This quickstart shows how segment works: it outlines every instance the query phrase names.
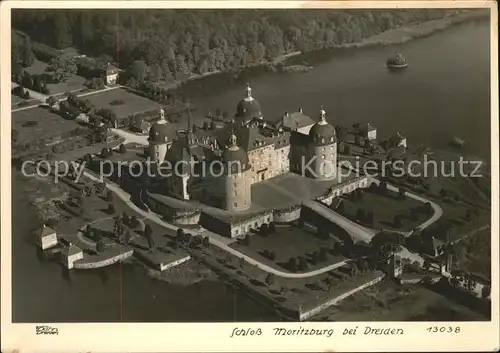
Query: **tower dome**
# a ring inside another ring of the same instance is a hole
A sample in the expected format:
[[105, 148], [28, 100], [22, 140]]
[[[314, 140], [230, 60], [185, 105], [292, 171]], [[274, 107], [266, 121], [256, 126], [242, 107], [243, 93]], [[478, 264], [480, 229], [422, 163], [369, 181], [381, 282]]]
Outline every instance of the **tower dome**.
[[235, 117], [242, 120], [247, 121], [252, 120], [250, 119], [257, 118], [262, 119], [263, 117], [260, 104], [256, 99], [252, 97], [252, 90], [250, 86], [251, 85], [247, 85], [245, 98], [242, 99], [238, 104], [236, 109], [236, 113]]
[[320, 111], [320, 120], [310, 128], [309, 135], [314, 143], [320, 145], [324, 145], [331, 144], [336, 142], [336, 135], [335, 128], [330, 124], [326, 120], [326, 111], [322, 108]]
[[237, 145], [237, 139], [235, 135], [231, 134], [228, 147], [225, 149], [222, 155], [222, 160], [224, 164], [230, 167], [230, 173], [236, 173], [239, 171], [246, 171], [249, 167], [249, 161], [248, 156], [245, 150], [241, 148]]
[[159, 113], [160, 117], [159, 120], [152, 125], [149, 131], [149, 141], [152, 142], [159, 143], [163, 143], [167, 142], [169, 134], [167, 121], [165, 119], [164, 110], [160, 108]]

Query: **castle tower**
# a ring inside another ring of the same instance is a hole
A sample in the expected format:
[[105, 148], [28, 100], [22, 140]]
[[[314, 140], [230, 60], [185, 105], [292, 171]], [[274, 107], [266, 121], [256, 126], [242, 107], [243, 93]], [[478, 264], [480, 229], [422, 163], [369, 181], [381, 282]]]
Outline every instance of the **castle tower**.
[[305, 171], [307, 175], [313, 178], [324, 180], [331, 180], [336, 178], [337, 170], [337, 140], [334, 127], [326, 121], [326, 111], [322, 108], [320, 111], [320, 117], [318, 122], [312, 126], [309, 132], [310, 141], [309, 150], [309, 157], [312, 158], [303, 165], [309, 168]]
[[165, 114], [164, 110], [160, 107], [159, 114], [159, 120], [152, 125], [149, 131], [149, 156], [155, 163], [160, 164], [164, 162], [169, 143], [168, 136], [168, 126], [167, 122], [165, 118]]
[[225, 208], [230, 211], [237, 212], [247, 210], [251, 205], [251, 185], [249, 175], [250, 166], [247, 153], [237, 145], [237, 137], [232, 133], [229, 139], [229, 143], [222, 155], [222, 159], [224, 171], [223, 178], [225, 198]]
[[245, 123], [255, 118], [263, 119], [263, 116], [259, 102], [252, 96], [252, 89], [248, 83], [245, 92], [245, 97], [238, 103], [235, 117], [237, 121], [241, 121]]

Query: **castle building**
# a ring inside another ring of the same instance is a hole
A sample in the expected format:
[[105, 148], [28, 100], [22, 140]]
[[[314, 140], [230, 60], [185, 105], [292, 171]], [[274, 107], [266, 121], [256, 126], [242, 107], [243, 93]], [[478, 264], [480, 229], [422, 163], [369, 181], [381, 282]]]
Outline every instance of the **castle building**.
[[326, 111], [322, 108], [316, 122], [300, 110], [290, 114], [285, 114], [281, 120], [272, 124], [264, 120], [260, 104], [252, 95], [252, 88], [247, 86], [245, 96], [237, 105], [234, 120], [209, 135], [188, 128], [186, 132], [174, 139], [169, 138], [172, 127], [164, 122], [163, 112], [160, 112], [160, 120], [150, 128], [150, 154], [160, 166], [166, 161], [174, 168], [171, 174], [159, 181], [159, 188], [165, 191], [171, 196], [183, 200], [197, 200], [231, 212], [240, 212], [251, 208], [251, 185], [291, 172], [299, 173], [303, 176], [323, 180], [334, 180], [337, 175], [337, 140], [334, 127], [326, 121]]
[[247, 122], [255, 118], [259, 119], [263, 119], [263, 115], [261, 109], [261, 107], [258, 101], [252, 97], [252, 90], [250, 86], [251, 85], [247, 85], [246, 92], [246, 96], [238, 103], [235, 116], [236, 120], [239, 121]]
[[175, 129], [165, 118], [165, 114], [164, 110], [160, 108], [159, 113], [159, 119], [151, 127], [149, 131], [149, 156], [155, 163], [160, 164], [165, 161], [167, 151], [172, 143], [172, 137], [176, 135]]

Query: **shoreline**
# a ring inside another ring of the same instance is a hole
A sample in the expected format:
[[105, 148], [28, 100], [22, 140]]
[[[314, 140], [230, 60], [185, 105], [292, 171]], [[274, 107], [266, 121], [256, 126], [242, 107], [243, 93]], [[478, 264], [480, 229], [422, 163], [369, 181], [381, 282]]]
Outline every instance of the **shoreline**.
[[283, 54], [271, 60], [267, 60], [228, 71], [213, 71], [197, 75], [193, 75], [186, 79], [171, 83], [165, 88], [175, 90], [192, 81], [199, 80], [218, 75], [231, 74], [238, 78], [244, 71], [260, 67], [264, 68], [267, 67], [272, 70], [281, 65], [287, 67], [287, 60], [316, 53], [342, 49], [357, 49], [381, 46], [401, 45], [410, 41], [426, 37], [436, 33], [450, 28], [456, 25], [478, 20], [488, 19], [489, 13], [481, 9], [478, 10], [468, 10], [464, 12], [450, 13], [439, 19], [417, 23], [409, 24], [370, 36], [357, 42], [344, 44], [318, 50], [303, 52], [298, 50]]

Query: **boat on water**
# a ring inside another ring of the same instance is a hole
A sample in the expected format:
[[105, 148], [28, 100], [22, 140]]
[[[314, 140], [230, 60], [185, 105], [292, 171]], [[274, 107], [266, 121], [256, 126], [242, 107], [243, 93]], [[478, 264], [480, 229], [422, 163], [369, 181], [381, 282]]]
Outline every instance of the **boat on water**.
[[454, 136], [451, 142], [454, 145], [460, 147], [464, 147], [466, 143], [465, 140], [460, 138], [456, 136]]
[[398, 53], [397, 54], [389, 58], [386, 63], [386, 66], [391, 69], [402, 69], [408, 67], [408, 63], [406, 58], [402, 55], [402, 54]]

